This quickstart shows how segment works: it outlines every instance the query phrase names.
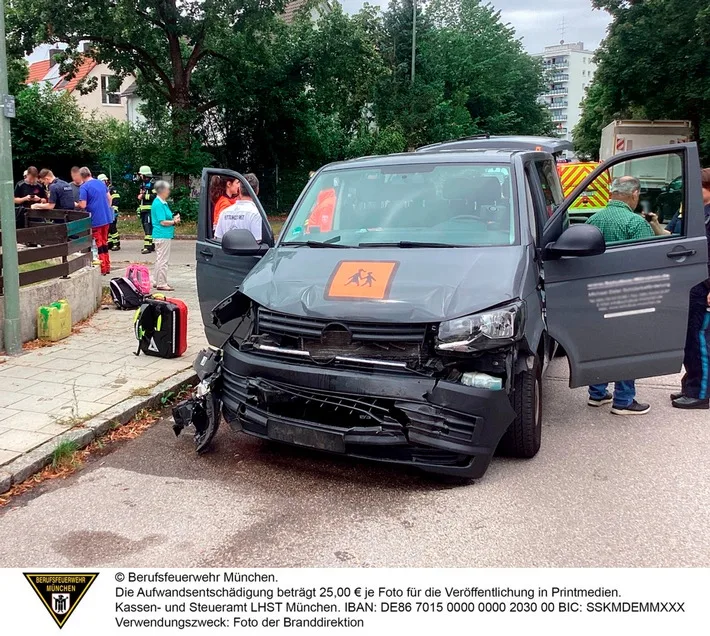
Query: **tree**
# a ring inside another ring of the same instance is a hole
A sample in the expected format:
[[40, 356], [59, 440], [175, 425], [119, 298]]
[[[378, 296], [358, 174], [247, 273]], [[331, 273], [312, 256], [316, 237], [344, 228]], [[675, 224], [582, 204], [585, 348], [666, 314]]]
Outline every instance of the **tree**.
[[706, 0], [593, 0], [594, 6], [608, 11], [614, 19], [597, 55], [598, 69], [584, 107], [583, 117], [575, 133], [575, 142], [588, 150], [599, 142], [602, 127], [617, 116], [656, 119], [687, 119], [692, 122], [695, 140], [708, 144], [704, 137], [710, 122], [710, 84], [707, 80], [707, 70], [710, 66], [710, 9]]
[[53, 91], [48, 85], [35, 84], [24, 88], [16, 95], [16, 117], [11, 124], [13, 159], [17, 173], [29, 165], [54, 168], [58, 173], [77, 163], [90, 164], [96, 156], [97, 149], [95, 136], [90, 131], [91, 126], [83, 117], [82, 113], [75, 100], [70, 94]]
[[[219, 78], [234, 85], [231, 79], [242, 65], [242, 58], [256, 40], [263, 40], [277, 19], [274, 15], [283, 9], [283, 0], [131, 0], [113, 0], [106, 2], [87, 0], [69, 0], [60, 8], [51, 0], [15, 0], [9, 7], [8, 20], [10, 40], [15, 49], [28, 53], [38, 44], [62, 42], [70, 45], [61, 55], [61, 70], [72, 76], [86, 57], [105, 63], [120, 77], [137, 73], [140, 94], [147, 99], [164, 102], [171, 127], [170, 137], [178, 155], [185, 157], [195, 148], [194, 129], [199, 116], [214, 106], [215, 80]], [[96, 87], [86, 83], [80, 90], [90, 90]]]
[[542, 68], [539, 62], [525, 53], [512, 28], [501, 21], [500, 13], [480, 0], [431, 0], [417, 19], [417, 79], [412, 85], [410, 68], [411, 58], [412, 0], [393, 0], [383, 19], [382, 53], [390, 72], [379, 85], [375, 107], [378, 123], [385, 126], [398, 124], [404, 132], [409, 147], [484, 132], [495, 134], [538, 134], [550, 132], [552, 128], [549, 116], [538, 100], [543, 88]]

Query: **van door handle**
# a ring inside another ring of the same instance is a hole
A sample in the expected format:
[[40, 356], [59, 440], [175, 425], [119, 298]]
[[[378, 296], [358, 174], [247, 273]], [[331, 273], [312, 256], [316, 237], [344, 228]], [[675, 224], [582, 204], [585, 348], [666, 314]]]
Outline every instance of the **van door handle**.
[[687, 257], [694, 256], [697, 252], [696, 250], [685, 248], [675, 248], [675, 249], [667, 253], [667, 257], [673, 259], [684, 259]]
[[209, 259], [213, 257], [214, 255], [212, 251], [211, 250], [203, 249], [204, 250], [200, 250], [200, 254], [204, 256], [207, 259]]

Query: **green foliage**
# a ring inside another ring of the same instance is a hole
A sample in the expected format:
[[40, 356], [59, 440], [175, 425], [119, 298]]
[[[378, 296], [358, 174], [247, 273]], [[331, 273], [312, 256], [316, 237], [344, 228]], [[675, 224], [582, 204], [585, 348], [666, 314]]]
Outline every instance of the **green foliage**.
[[[218, 92], [217, 77], [229, 78], [242, 65], [255, 35], [266, 41], [285, 0], [156, 0], [101, 2], [90, 0], [74, 0], [60, 11], [52, 0], [14, 0], [8, 6], [8, 45], [13, 54], [28, 53], [41, 43], [67, 43], [68, 47], [59, 57], [61, 71], [73, 76], [82, 62], [88, 57], [108, 65], [120, 79], [131, 73], [137, 75], [140, 94], [151, 102], [153, 113], [157, 111], [154, 104], [162, 102], [163, 112], [169, 114], [170, 126], [161, 128], [170, 138], [170, 148], [160, 146], [167, 154], [164, 161], [173, 165], [176, 175], [188, 175], [193, 168], [195, 153], [202, 141], [195, 134], [201, 115], [217, 104], [215, 97]], [[79, 90], [91, 90], [94, 86], [84, 83]]]
[[16, 96], [16, 117], [11, 123], [13, 158], [17, 166], [35, 165], [42, 167], [88, 162], [96, 153], [96, 141], [91, 132], [92, 122], [84, 118], [76, 102], [70, 94], [54, 91], [48, 86], [33, 85], [22, 89]]
[[197, 221], [198, 207], [198, 203], [196, 199], [191, 196], [190, 188], [185, 186], [178, 186], [172, 189], [170, 207], [173, 213], [181, 215], [181, 221], [188, 222], [193, 222]]
[[706, 0], [653, 0], [630, 2], [623, 0], [592, 0], [595, 6], [606, 10], [614, 17], [608, 35], [597, 55], [598, 69], [584, 106], [583, 116], [574, 133], [575, 143], [592, 157], [594, 146], [598, 149], [602, 127], [615, 118], [686, 119], [693, 123], [695, 137], [700, 143], [704, 158], [710, 162], [710, 144], [707, 135], [710, 122], [710, 84], [707, 80], [707, 70], [710, 66], [710, 9]]
[[[413, 0], [393, 0], [384, 12], [367, 4], [357, 15], [348, 15], [337, 4], [314, 25], [307, 9], [291, 25], [278, 18], [284, 0], [149, 0], [96, 3], [91, 0], [73, 0], [69, 11], [57, 11], [51, 0], [14, 0], [8, 10], [9, 44], [12, 52], [29, 51], [38, 43], [68, 42], [70, 48], [60, 56], [61, 68], [71, 73], [86, 55], [107, 64], [120, 77], [135, 74], [147, 124], [140, 127], [90, 120], [90, 135], [77, 137], [61, 151], [54, 138], [46, 152], [77, 154], [77, 148], [86, 147], [86, 164], [111, 174], [122, 196], [121, 207], [130, 210], [135, 200], [134, 184], [119, 178], [147, 162], [156, 173], [173, 174], [178, 187], [187, 185], [187, 175], [198, 176], [204, 166], [214, 165], [257, 174], [262, 183], [260, 196], [269, 212], [286, 211], [307, 181], [309, 171], [348, 157], [405, 151], [426, 144], [483, 132], [498, 134], [544, 134], [553, 130], [546, 110], [536, 101], [544, 86], [540, 63], [525, 53], [513, 30], [501, 21], [499, 12], [478, 0], [434, 0], [418, 3], [416, 65], [416, 82], [411, 77]], [[173, 206], [186, 220], [194, 216], [194, 201], [176, 187]], [[78, 50], [83, 41], [91, 43], [88, 52]], [[27, 145], [21, 157], [28, 159], [32, 149]]]
[[53, 468], [59, 468], [72, 462], [73, 456], [78, 449], [77, 444], [71, 440], [63, 440], [52, 450], [52, 459], [51, 464]]

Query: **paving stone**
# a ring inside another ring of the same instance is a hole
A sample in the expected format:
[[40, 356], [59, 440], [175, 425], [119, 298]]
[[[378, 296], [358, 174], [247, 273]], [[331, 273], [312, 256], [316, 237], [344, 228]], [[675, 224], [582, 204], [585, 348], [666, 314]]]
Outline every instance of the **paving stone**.
[[49, 435], [54, 436], [61, 434], [65, 432], [72, 427], [72, 423], [63, 424], [56, 422], [45, 425], [36, 432]]
[[3, 390], [12, 392], [13, 391], [18, 391], [20, 392], [38, 383], [32, 379], [24, 379], [5, 376], [0, 376], [0, 386]]
[[100, 398], [96, 398], [96, 401], [103, 404], [112, 405], [118, 404], [128, 399], [132, 396], [130, 391], [113, 391], [105, 396]]
[[21, 452], [26, 452], [51, 439], [51, 435], [44, 434], [33, 431], [25, 431], [12, 429], [0, 434], [0, 449]]
[[20, 453], [16, 451], [0, 450], [0, 465], [3, 465], [11, 461], [20, 455]]
[[108, 373], [117, 369], [119, 365], [111, 364], [106, 364], [90, 361], [82, 361], [82, 365], [75, 370], [83, 375], [89, 375], [104, 376]]
[[80, 400], [76, 402], [70, 402], [59, 408], [53, 412], [56, 416], [59, 423], [68, 419], [74, 420], [78, 419], [82, 420], [98, 414], [106, 409], [107, 405], [101, 403]]
[[73, 371], [54, 370], [54, 371], [42, 368], [42, 370], [33, 377], [39, 382], [47, 382], [71, 385], [74, 379], [80, 375], [80, 373]]
[[74, 380], [73, 385], [79, 389], [79, 388], [83, 391], [94, 389], [101, 389], [106, 387], [111, 384], [114, 378], [110, 376], [90, 374], [83, 373]]
[[61, 358], [53, 358], [44, 361], [41, 365], [43, 368], [62, 371], [72, 371], [83, 364], [82, 360]]
[[4, 378], [25, 379], [30, 379], [37, 374], [37, 370], [34, 368], [26, 366], [19, 366], [15, 364], [15, 359], [13, 358], [6, 364], [0, 366], [0, 377]]
[[104, 347], [104, 351], [94, 351], [88, 352], [81, 358], [83, 360], [95, 363], [108, 364], [116, 364], [130, 352], [128, 351], [116, 351], [112, 345], [110, 352], [105, 350], [109, 347]]
[[68, 390], [64, 397], [40, 398], [33, 396], [29, 396], [13, 405], [17, 410], [21, 410], [39, 413], [47, 413], [49, 414], [56, 413], [58, 409], [70, 402], [72, 397], [71, 392]]
[[16, 394], [22, 398], [30, 395], [38, 397], [56, 397], [71, 392], [70, 385], [49, 383], [50, 382], [36, 382], [21, 390]]
[[4, 421], [18, 413], [19, 411], [14, 409], [4, 408], [0, 408], [0, 422], [4, 422]]
[[[194, 268], [176, 268], [171, 268], [171, 279], [178, 289], [175, 295], [185, 300], [190, 308], [188, 331], [189, 350], [181, 360], [169, 360], [134, 354], [136, 347], [132, 326], [133, 313], [113, 310], [99, 311], [82, 330], [59, 343], [15, 357], [0, 358], [0, 485], [4, 489], [10, 474], [14, 484], [23, 480], [47, 464], [54, 449], [63, 439], [71, 439], [81, 446], [103, 433], [116, 421], [124, 423], [148, 403], [155, 403], [160, 393], [184, 382], [192, 376], [191, 367], [195, 354], [206, 345], [196, 292]], [[9, 407], [3, 405], [8, 393], [19, 393], [18, 399]], [[30, 450], [19, 455], [21, 451], [3, 447], [3, 440], [16, 447]], [[98, 413], [78, 426], [68, 429], [76, 420], [88, 417], [93, 413]]]
[[38, 431], [46, 426], [56, 422], [56, 418], [50, 414], [44, 413], [39, 413], [27, 411], [15, 411], [14, 414], [0, 422], [1, 428], [11, 428], [19, 430]]
[[4, 408], [22, 400], [25, 396], [18, 391], [12, 391], [0, 390], [0, 407]]

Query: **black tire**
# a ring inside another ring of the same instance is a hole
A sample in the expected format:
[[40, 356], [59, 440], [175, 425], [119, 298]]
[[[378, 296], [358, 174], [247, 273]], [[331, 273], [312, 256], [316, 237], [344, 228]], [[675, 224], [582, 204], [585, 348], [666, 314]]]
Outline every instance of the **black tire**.
[[512, 401], [516, 416], [499, 443], [498, 452], [503, 455], [519, 458], [533, 458], [539, 450], [541, 443], [542, 421], [542, 388], [541, 367], [537, 359], [532, 370], [521, 372], [515, 377]]

